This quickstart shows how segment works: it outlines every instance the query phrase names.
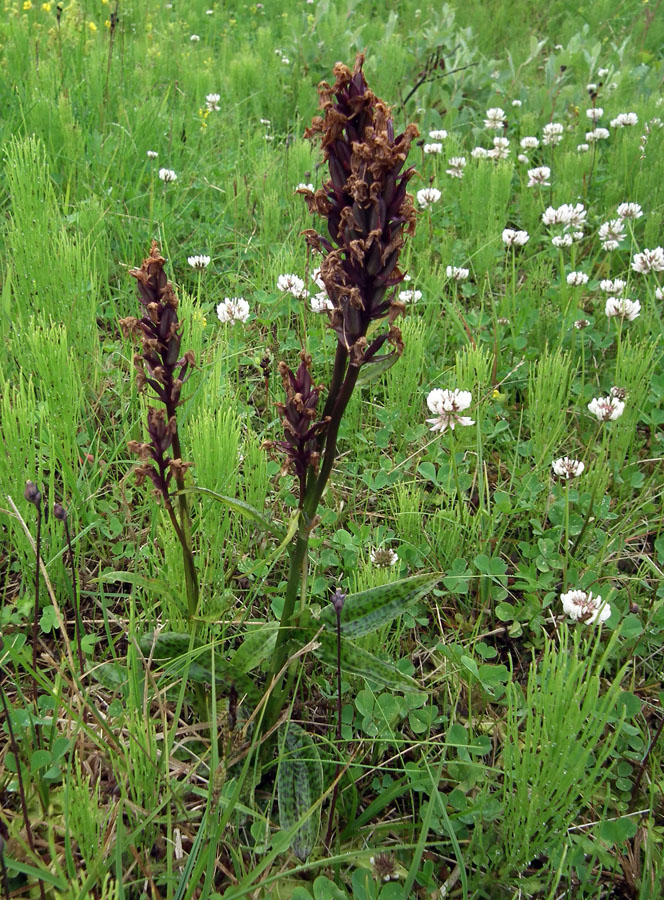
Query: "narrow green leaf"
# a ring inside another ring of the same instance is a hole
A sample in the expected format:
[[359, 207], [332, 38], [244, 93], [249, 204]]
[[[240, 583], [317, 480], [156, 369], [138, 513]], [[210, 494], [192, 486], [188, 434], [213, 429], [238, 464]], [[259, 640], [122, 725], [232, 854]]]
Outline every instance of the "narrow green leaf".
[[257, 509], [244, 501], [239, 499], [221, 494], [208, 488], [196, 487], [190, 487], [177, 492], [178, 494], [199, 493], [212, 497], [229, 508], [254, 521], [279, 539], [284, 539], [286, 532], [282, 528], [266, 517]]
[[378, 357], [362, 365], [357, 381], [357, 386], [360, 387], [371, 383], [377, 379], [388, 370], [400, 359], [400, 354], [393, 352], [388, 354]]
[[[421, 574], [347, 596], [344, 605], [341, 616], [341, 630], [343, 637], [356, 638], [375, 630], [402, 614], [409, 606], [429, 592], [440, 579], [442, 575]], [[336, 630], [336, 614], [330, 605], [321, 612], [320, 621], [327, 630]]]
[[290, 518], [288, 529], [284, 535], [279, 545], [267, 558], [257, 560], [252, 567], [242, 572], [245, 577], [253, 574], [253, 572], [266, 565], [270, 566], [274, 564], [279, 557], [283, 554], [290, 543], [293, 539], [298, 529], [300, 509], [294, 511]]
[[[395, 690], [399, 690], [403, 692], [421, 692], [421, 687], [416, 680], [400, 671], [397, 667], [384, 661], [353, 643], [343, 638], [341, 644], [341, 665], [343, 673], [359, 675]], [[319, 636], [320, 646], [315, 652], [323, 663], [336, 669], [337, 661], [337, 646], [336, 637], [330, 634], [323, 633]]]
[[309, 734], [296, 724], [288, 721], [282, 744], [277, 774], [277, 785], [280, 827], [288, 831], [298, 826], [291, 840], [291, 847], [296, 856], [304, 863], [316, 845], [320, 826], [320, 805], [316, 803], [322, 795], [323, 781], [322, 767], [318, 751]]

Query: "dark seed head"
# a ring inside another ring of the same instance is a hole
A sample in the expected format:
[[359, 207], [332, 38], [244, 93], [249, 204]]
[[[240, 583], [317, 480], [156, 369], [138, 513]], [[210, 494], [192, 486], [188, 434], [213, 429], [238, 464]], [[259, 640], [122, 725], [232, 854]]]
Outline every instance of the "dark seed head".
[[336, 612], [340, 612], [343, 608], [346, 596], [346, 594], [342, 590], [338, 586], [331, 598], [331, 602]]
[[39, 509], [41, 505], [41, 494], [34, 483], [29, 480], [26, 484], [24, 496], [27, 501], [33, 504]]
[[60, 502], [55, 502], [53, 509], [53, 513], [56, 519], [65, 522], [68, 514], [66, 509]]

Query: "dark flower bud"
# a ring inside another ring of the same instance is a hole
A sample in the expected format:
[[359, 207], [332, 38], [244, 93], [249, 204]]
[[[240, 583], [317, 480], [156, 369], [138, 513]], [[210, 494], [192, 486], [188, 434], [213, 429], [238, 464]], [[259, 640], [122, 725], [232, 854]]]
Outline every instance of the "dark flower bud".
[[26, 484], [24, 496], [27, 501], [33, 504], [39, 509], [41, 505], [41, 494], [34, 483], [29, 480]]
[[68, 514], [66, 509], [60, 502], [55, 502], [53, 509], [53, 513], [56, 519], [65, 522]]
[[336, 612], [339, 613], [342, 611], [346, 597], [347, 596], [342, 590], [338, 586], [331, 598], [331, 602]]

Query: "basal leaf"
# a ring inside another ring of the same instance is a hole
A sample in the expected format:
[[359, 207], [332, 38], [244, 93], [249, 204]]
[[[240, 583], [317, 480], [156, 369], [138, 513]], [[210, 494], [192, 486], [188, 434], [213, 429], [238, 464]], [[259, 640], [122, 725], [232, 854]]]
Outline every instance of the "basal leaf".
[[[359, 675], [390, 688], [404, 692], [420, 692], [421, 688], [416, 680], [400, 671], [397, 667], [381, 659], [342, 637], [341, 644], [341, 668], [344, 673]], [[327, 633], [322, 633], [319, 637], [320, 646], [315, 652], [322, 662], [336, 669], [337, 661], [337, 646], [336, 637]]]
[[[341, 615], [341, 632], [344, 637], [356, 638], [375, 630], [402, 614], [410, 605], [430, 591], [440, 579], [440, 575], [425, 574], [414, 576], [347, 596]], [[321, 612], [320, 621], [327, 630], [336, 630], [336, 613], [330, 605]]]
[[321, 796], [323, 785], [322, 767], [318, 751], [309, 734], [296, 724], [288, 721], [282, 743], [277, 775], [277, 785], [280, 827], [285, 830], [290, 830], [299, 824], [291, 840], [291, 847], [297, 858], [304, 862], [311, 853], [317, 841], [320, 825], [320, 805], [312, 809]]
[[234, 653], [231, 660], [233, 666], [238, 672], [247, 673], [256, 668], [259, 664], [272, 655], [276, 642], [279, 625], [275, 622], [252, 630], [248, 633], [243, 642]]

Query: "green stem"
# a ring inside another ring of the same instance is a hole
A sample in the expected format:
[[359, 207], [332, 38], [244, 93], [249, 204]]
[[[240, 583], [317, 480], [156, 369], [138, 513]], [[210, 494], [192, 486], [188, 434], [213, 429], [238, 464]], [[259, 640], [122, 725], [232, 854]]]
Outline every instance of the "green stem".
[[453, 431], [451, 431], [450, 438], [450, 453], [453, 471], [457, 494], [460, 517], [462, 527], [465, 527], [465, 520], [464, 503], [460, 485], [456, 460], [456, 444]]
[[[286, 662], [288, 655], [289, 628], [298, 596], [298, 588], [302, 589], [301, 606], [306, 606], [306, 563], [311, 524], [314, 519], [319, 502], [330, 475], [336, 456], [336, 445], [340, 423], [353, 391], [359, 374], [359, 367], [349, 366], [337, 394], [326, 435], [326, 441], [322, 464], [317, 477], [308, 479], [307, 491], [302, 503], [302, 508], [297, 537], [289, 552], [289, 574], [277, 638], [269, 673], [271, 679], [276, 678]], [[262, 725], [263, 731], [267, 731], [276, 721], [283, 707], [294, 679], [294, 672], [290, 671], [283, 686], [275, 685], [274, 691], [268, 703]], [[338, 346], [333, 383], [345, 366], [348, 355], [344, 347], [340, 353]]]
[[[297, 537], [289, 552], [290, 563], [289, 568], [289, 574], [277, 638], [268, 677], [272, 679], [278, 675], [286, 662], [288, 651], [289, 625], [295, 608], [300, 582], [303, 563], [306, 558], [309, 540], [309, 528], [301, 515]], [[263, 731], [267, 731], [276, 721], [283, 706], [287, 692], [287, 686], [281, 689], [276, 684], [274, 691], [267, 705], [262, 725]]]
[[565, 485], [565, 506], [564, 529], [564, 547], [563, 570], [563, 591], [567, 591], [567, 575], [569, 563], [569, 482], [570, 478], [566, 478]]
[[[199, 597], [199, 584], [192, 551], [191, 528], [191, 521], [187, 497], [184, 492], [185, 488], [184, 477], [182, 473], [176, 473], [176, 481], [178, 492], [178, 501], [180, 516], [180, 527], [177, 526], [174, 511], [171, 519], [182, 548], [183, 559], [185, 572], [185, 583], [189, 618], [193, 619], [198, 611]], [[182, 454], [178, 434], [176, 430], [172, 445], [174, 459], [182, 459]], [[169, 419], [173, 413], [168, 409]]]
[[325, 449], [321, 466], [318, 476], [305, 497], [303, 508], [310, 522], [314, 517], [323, 492], [329, 478], [336, 456], [336, 444], [341, 421], [359, 376], [360, 368], [352, 365], [347, 368], [346, 376], [341, 387], [331, 415], [331, 419], [326, 434]]

